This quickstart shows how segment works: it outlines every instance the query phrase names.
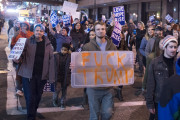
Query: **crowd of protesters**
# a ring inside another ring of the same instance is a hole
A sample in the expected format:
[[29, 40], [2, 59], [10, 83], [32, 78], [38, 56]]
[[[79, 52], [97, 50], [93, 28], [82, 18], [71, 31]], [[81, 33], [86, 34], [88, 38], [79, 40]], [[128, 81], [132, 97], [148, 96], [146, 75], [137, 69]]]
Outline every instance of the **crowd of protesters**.
[[[135, 70], [142, 79], [142, 87], [141, 92], [144, 96], [146, 101], [147, 107], [150, 113], [149, 120], [158, 120], [156, 119], [165, 120], [162, 114], [163, 114], [162, 110], [166, 112], [166, 116], [175, 120], [180, 117], [178, 112], [180, 105], [177, 103], [179, 99], [175, 101], [173, 98], [174, 95], [180, 92], [177, 84], [172, 84], [169, 88], [168, 83], [170, 85], [169, 80], [174, 79], [172, 77], [177, 80], [179, 77], [179, 73], [180, 60], [177, 61], [179, 55], [179, 51], [178, 47], [180, 43], [180, 28], [178, 23], [168, 23], [162, 24], [162, 21], [154, 22], [148, 21], [146, 26], [142, 21], [139, 21], [137, 25], [131, 19], [122, 26], [122, 30], [120, 34], [121, 38], [120, 44], [116, 47], [111, 39], [111, 35], [115, 25], [113, 16], [104, 22], [101, 20], [92, 22], [93, 20], [84, 16], [81, 21], [76, 17], [69, 27], [59, 23], [54, 29], [50, 21], [46, 23], [46, 22], [39, 20], [41, 19], [37, 15], [35, 24], [31, 25], [27, 22], [20, 22], [16, 20], [9, 23], [8, 36], [9, 46], [11, 50], [19, 38], [27, 38], [27, 39], [23, 53], [19, 60], [13, 59], [16, 70], [16, 85], [17, 89], [16, 96], [25, 96], [27, 111], [27, 120], [35, 120], [37, 109], [43, 92], [43, 88], [48, 79], [51, 83], [55, 83], [55, 91], [53, 95], [53, 106], [56, 107], [60, 106], [61, 110], [66, 108], [66, 98], [68, 86], [70, 85], [71, 73], [72, 65], [70, 65], [71, 61], [71, 52], [90, 51], [114, 51], [118, 50], [122, 51], [132, 51], [135, 45], [136, 55], [135, 65], [139, 68]], [[103, 88], [85, 88], [83, 98], [83, 108], [90, 108], [90, 120], [98, 120], [100, 115], [102, 120], [108, 120], [112, 117], [114, 104], [113, 100], [114, 94], [114, 87], [105, 87]], [[118, 86], [116, 89], [117, 96], [120, 101], [123, 101], [122, 90], [123, 86]], [[168, 103], [172, 98], [177, 105], [173, 110], [173, 103]], [[164, 86], [167, 86], [170, 90], [174, 89], [173, 93], [169, 93]], [[62, 95], [59, 101], [59, 95], [62, 91]], [[164, 105], [168, 104], [168, 108]], [[176, 65], [176, 72], [175, 69], [175, 63]]]

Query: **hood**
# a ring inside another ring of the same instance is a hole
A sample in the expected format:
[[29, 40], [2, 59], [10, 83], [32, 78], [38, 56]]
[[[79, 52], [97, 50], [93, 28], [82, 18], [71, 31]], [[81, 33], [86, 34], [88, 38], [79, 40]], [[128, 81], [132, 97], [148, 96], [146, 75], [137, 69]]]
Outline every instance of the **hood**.
[[178, 58], [176, 62], [176, 74], [179, 75], [180, 75], [180, 58]]
[[22, 22], [21, 21], [20, 26], [23, 24], [25, 24], [29, 27], [26, 29], [30, 30], [30, 24], [29, 23], [25, 21], [26, 22]]

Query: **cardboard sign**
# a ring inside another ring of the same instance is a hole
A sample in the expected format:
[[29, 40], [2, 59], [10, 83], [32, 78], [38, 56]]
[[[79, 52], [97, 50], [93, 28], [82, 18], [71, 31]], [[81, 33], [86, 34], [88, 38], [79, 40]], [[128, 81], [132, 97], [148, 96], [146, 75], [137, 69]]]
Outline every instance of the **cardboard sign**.
[[66, 27], [67, 26], [71, 24], [71, 16], [69, 15], [64, 15], [62, 16], [63, 22], [63, 23]]
[[122, 29], [122, 27], [119, 22], [116, 22], [114, 28], [113, 32], [112, 33], [111, 38], [113, 42], [116, 46], [119, 46], [120, 40], [121, 42], [121, 38], [120, 34]]
[[9, 61], [11, 59], [19, 59], [23, 51], [25, 46], [26, 38], [19, 38], [15, 45], [11, 51], [9, 56], [8, 57]]
[[55, 84], [53, 84], [55, 83], [51, 84], [48, 82], [47, 82], [44, 87], [43, 91], [46, 92], [55, 92]]
[[132, 51], [94, 51], [88, 52], [74, 52], [71, 54], [71, 58], [72, 64], [74, 67], [74, 69], [72, 69], [71, 76], [71, 83], [72, 87], [76, 88], [93, 87], [107, 87], [112, 86], [129, 85], [134, 83], [134, 67], [133, 63], [134, 59], [134, 56]]
[[64, 1], [63, 6], [61, 10], [62, 11], [67, 13], [68, 15], [70, 13], [72, 16], [75, 12], [76, 14], [77, 7], [78, 9], [78, 4], [76, 4], [72, 2]]
[[164, 18], [170, 23], [172, 23], [174, 20], [169, 14]]
[[115, 7], [113, 8], [113, 12], [115, 16], [115, 22], [118, 21], [121, 25], [125, 25], [125, 13], [124, 6], [118, 6], [120, 7]]
[[50, 21], [52, 25], [52, 27], [56, 27], [58, 23], [58, 17], [55, 11], [53, 9], [50, 16]]

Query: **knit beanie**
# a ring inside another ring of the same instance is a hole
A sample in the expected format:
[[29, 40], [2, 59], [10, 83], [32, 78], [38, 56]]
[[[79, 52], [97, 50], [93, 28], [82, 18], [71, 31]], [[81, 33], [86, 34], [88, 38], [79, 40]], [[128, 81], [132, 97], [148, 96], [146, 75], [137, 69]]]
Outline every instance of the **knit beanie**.
[[64, 27], [61, 29], [65, 29], [67, 32], [68, 34], [69, 32], [69, 28], [68, 27]]
[[165, 45], [169, 45], [167, 44], [173, 41], [176, 41], [174, 42], [178, 43], [177, 39], [173, 36], [171, 35], [166, 36], [163, 40], [163, 44], [162, 42], [163, 46], [163, 49], [167, 46]]

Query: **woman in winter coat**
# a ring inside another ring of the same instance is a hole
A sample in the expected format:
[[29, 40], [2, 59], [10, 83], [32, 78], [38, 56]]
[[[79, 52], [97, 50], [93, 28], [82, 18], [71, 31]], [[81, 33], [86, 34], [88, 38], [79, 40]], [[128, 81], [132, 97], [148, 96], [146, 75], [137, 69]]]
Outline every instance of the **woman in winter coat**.
[[79, 48], [83, 46], [83, 43], [85, 39], [85, 33], [81, 24], [80, 23], [76, 23], [70, 34], [70, 35], [72, 38], [73, 51], [75, 51]]

